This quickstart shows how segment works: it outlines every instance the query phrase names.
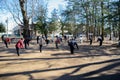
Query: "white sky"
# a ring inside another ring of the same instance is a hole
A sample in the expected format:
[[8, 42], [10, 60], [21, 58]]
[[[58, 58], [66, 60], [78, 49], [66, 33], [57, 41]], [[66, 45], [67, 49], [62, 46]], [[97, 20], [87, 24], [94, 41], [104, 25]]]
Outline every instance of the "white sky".
[[11, 31], [14, 27], [16, 24], [13, 20], [12, 16], [9, 12], [5, 13], [1, 12], [3, 13], [0, 13], [0, 24], [2, 22], [5, 26], [7, 29], [7, 25], [6, 21], [8, 18], [8, 31]]
[[[0, 22], [4, 23], [4, 24], [7, 28], [7, 23], [5, 22], [8, 18], [8, 29], [9, 31], [13, 29], [16, 25], [17, 24], [13, 21], [12, 16], [9, 12], [0, 12]], [[51, 13], [51, 12], [54, 8], [58, 9], [61, 5], [61, 7], [65, 6], [65, 4], [64, 0], [49, 0], [48, 7], [49, 17]]]
[[48, 10], [50, 13], [54, 8], [58, 9], [60, 6], [63, 7], [65, 6], [65, 1], [63, 0], [49, 0], [49, 2], [48, 7], [49, 5]]

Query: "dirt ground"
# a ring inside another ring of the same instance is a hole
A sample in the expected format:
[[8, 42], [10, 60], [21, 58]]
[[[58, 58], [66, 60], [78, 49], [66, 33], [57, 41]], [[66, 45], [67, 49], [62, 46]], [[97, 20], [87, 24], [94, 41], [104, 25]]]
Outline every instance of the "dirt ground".
[[0, 80], [120, 80], [120, 48], [115, 46], [112, 46], [110, 42], [108, 45], [108, 42], [103, 44], [104, 45], [100, 47], [99, 48], [98, 43], [92, 43], [94, 44], [90, 46], [89, 43], [84, 43], [80, 44], [79, 42], [79, 50], [75, 49], [75, 54], [70, 54], [69, 48], [67, 44], [68, 43], [62, 43], [59, 45], [59, 49], [55, 49], [55, 47], [54, 43], [52, 43], [47, 46], [45, 45], [44, 44], [42, 53], [39, 52], [38, 48], [38, 44], [35, 43], [37, 42], [32, 41], [28, 49], [25, 50], [25, 49], [20, 50], [20, 56], [17, 56], [14, 45], [16, 44], [10, 44], [8, 50], [1, 42], [0, 45]]

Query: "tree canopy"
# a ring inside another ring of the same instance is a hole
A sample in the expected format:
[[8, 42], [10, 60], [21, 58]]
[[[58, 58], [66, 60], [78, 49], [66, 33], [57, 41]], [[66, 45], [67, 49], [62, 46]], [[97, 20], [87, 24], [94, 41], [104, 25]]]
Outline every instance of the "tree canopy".
[[[111, 35], [112, 32], [114, 36], [115, 37], [119, 37], [119, 41], [120, 39], [120, 0], [80, 0], [64, 0], [67, 2], [66, 7], [66, 8], [62, 10], [59, 8], [56, 13], [55, 8], [54, 11], [50, 14], [52, 14], [50, 18], [48, 15], [48, 2], [45, 0], [13, 0], [9, 3], [7, 3], [7, 0], [5, 1], [2, 0], [2, 4], [4, 1], [6, 5], [8, 10], [13, 14], [13, 17], [16, 22], [17, 23], [24, 26], [23, 30], [24, 36], [29, 35], [30, 33], [30, 29], [29, 24], [36, 24], [35, 28], [34, 29], [39, 31], [41, 33], [47, 35], [50, 31], [50, 33], [58, 29], [60, 29], [62, 34], [64, 35], [64, 31], [68, 30], [67, 31], [72, 34], [77, 35], [80, 33], [82, 33], [86, 34], [88, 40], [91, 35], [88, 34], [92, 34], [93, 38], [94, 38], [101, 35], [103, 38], [108, 35], [112, 36]], [[59, 26], [59, 28], [56, 28], [56, 26]], [[32, 5], [29, 5], [30, 4]]]

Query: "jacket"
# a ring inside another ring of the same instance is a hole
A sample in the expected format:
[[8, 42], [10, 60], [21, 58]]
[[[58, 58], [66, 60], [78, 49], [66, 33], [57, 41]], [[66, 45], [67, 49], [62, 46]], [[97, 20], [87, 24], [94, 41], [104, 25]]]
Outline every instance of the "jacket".
[[38, 40], [40, 46], [41, 45], [43, 44], [43, 41], [41, 37], [39, 37], [39, 42]]
[[19, 40], [16, 44], [15, 46], [19, 48], [24, 48], [23, 40]]

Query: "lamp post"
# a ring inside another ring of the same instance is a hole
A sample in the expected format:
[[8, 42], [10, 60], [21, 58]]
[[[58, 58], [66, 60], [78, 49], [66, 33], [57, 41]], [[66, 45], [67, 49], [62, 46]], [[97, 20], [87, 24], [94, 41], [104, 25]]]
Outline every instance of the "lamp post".
[[6, 30], [7, 34], [7, 38], [8, 36], [8, 17], [6, 20], [7, 28]]

